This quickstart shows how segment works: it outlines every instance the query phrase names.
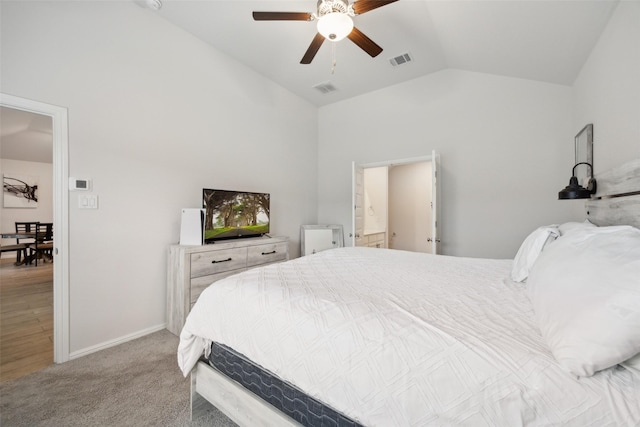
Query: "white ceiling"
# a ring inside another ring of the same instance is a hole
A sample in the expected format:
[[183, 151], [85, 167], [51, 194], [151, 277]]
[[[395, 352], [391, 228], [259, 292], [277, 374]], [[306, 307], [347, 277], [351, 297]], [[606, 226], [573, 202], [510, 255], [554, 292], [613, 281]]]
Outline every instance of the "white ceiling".
[[45, 163], [52, 163], [53, 159], [53, 148], [52, 121], [51, 117], [2, 106], [0, 109], [0, 158], [25, 161]]
[[[453, 68], [567, 85], [571, 85], [595, 44], [617, 4], [617, 0], [401, 0], [355, 17], [353, 24], [385, 50], [373, 59], [348, 39], [335, 43], [325, 41], [311, 65], [298, 64], [316, 33], [316, 23], [303, 21], [253, 21], [251, 11], [277, 11], [316, 12], [316, 0], [265, 1], [243, 0], [162, 0], [163, 6], [157, 14], [316, 105], [321, 106], [449, 68]], [[408, 52], [414, 61], [394, 68], [388, 60]], [[328, 81], [339, 90], [323, 95], [312, 86]], [[335, 45], [337, 64], [332, 75], [332, 44]]]
[[[332, 42], [325, 41], [311, 65], [298, 64], [317, 31], [315, 22], [293, 21], [277, 21], [257, 22], [252, 19], [251, 11], [282, 11], [315, 12], [316, 0], [267, 1], [261, 0], [162, 0], [164, 6], [156, 13], [319, 107], [325, 105], [445, 69], [453, 68], [535, 80], [571, 86], [617, 4], [616, 0], [401, 0], [353, 18], [355, 25], [385, 50], [373, 59], [348, 39], [335, 43], [337, 64], [332, 75]], [[51, 118], [46, 116], [0, 107], [0, 158], [52, 163]], [[414, 61], [393, 68], [388, 59], [408, 52]], [[332, 83], [339, 90], [324, 95], [312, 87], [318, 83]], [[145, 0], [133, 0], [144, 7]]]

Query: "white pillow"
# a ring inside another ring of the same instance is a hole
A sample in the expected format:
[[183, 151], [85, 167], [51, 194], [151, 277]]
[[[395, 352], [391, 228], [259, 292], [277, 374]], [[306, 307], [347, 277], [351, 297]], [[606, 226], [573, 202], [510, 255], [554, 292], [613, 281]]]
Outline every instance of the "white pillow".
[[523, 242], [515, 256], [511, 274], [512, 280], [518, 282], [522, 282], [526, 280], [529, 274], [531, 268], [534, 264], [539, 255], [547, 244], [556, 239], [560, 235], [556, 226], [544, 226], [538, 228], [531, 233]]
[[629, 359], [640, 352], [640, 230], [629, 226], [596, 227], [576, 233], [569, 233], [559, 238], [540, 255], [529, 276], [527, 287], [543, 337], [558, 362], [568, 371], [579, 376], [588, 376]]
[[587, 230], [589, 230], [598, 227], [587, 220], [583, 222], [567, 222], [560, 225], [558, 227], [560, 235], [563, 236], [569, 232]]
[[640, 375], [640, 353], [635, 356], [621, 363], [621, 365], [635, 373]]

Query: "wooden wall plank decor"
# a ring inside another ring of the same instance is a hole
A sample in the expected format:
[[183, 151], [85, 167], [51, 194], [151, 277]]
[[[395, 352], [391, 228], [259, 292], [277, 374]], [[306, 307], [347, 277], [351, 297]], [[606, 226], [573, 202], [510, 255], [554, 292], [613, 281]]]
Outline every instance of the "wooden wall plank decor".
[[587, 200], [585, 205], [588, 220], [599, 226], [605, 226], [625, 224], [640, 228], [640, 159], [635, 159], [616, 168], [596, 176], [598, 188], [595, 198]]
[[639, 158], [612, 169], [596, 176], [597, 184], [597, 190], [596, 197], [602, 197], [628, 193], [636, 191], [640, 191], [640, 158]]
[[599, 226], [624, 225], [632, 225], [640, 229], [640, 195], [588, 201], [586, 205], [587, 213], [587, 217], [589, 221]]

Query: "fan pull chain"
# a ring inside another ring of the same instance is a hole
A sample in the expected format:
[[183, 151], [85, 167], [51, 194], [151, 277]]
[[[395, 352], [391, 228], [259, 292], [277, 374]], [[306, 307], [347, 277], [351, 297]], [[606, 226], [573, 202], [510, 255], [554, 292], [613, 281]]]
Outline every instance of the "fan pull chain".
[[331, 43], [332, 49], [332, 67], [330, 73], [333, 74], [334, 74], [337, 62], [336, 57], [336, 43]]

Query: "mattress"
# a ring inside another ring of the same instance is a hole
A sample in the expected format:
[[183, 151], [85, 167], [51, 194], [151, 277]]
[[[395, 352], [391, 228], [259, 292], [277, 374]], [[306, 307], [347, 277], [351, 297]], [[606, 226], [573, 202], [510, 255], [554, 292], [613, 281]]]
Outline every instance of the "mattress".
[[542, 340], [525, 287], [508, 279], [512, 261], [450, 257], [371, 248], [339, 248], [278, 264], [251, 270], [217, 282], [202, 293], [189, 315], [180, 338], [177, 361], [186, 376], [204, 351], [207, 355], [213, 340], [233, 349], [265, 369], [356, 422], [367, 426], [480, 425], [584, 426], [633, 425], [640, 423], [640, 379], [621, 367], [613, 367], [588, 378], [576, 378], [561, 369]]
[[214, 342], [211, 346], [211, 352], [208, 358], [209, 364], [228, 377], [234, 380], [277, 409], [303, 425], [316, 427], [360, 427], [360, 425], [317, 400], [307, 395], [296, 387], [284, 381], [243, 356], [229, 348]]

